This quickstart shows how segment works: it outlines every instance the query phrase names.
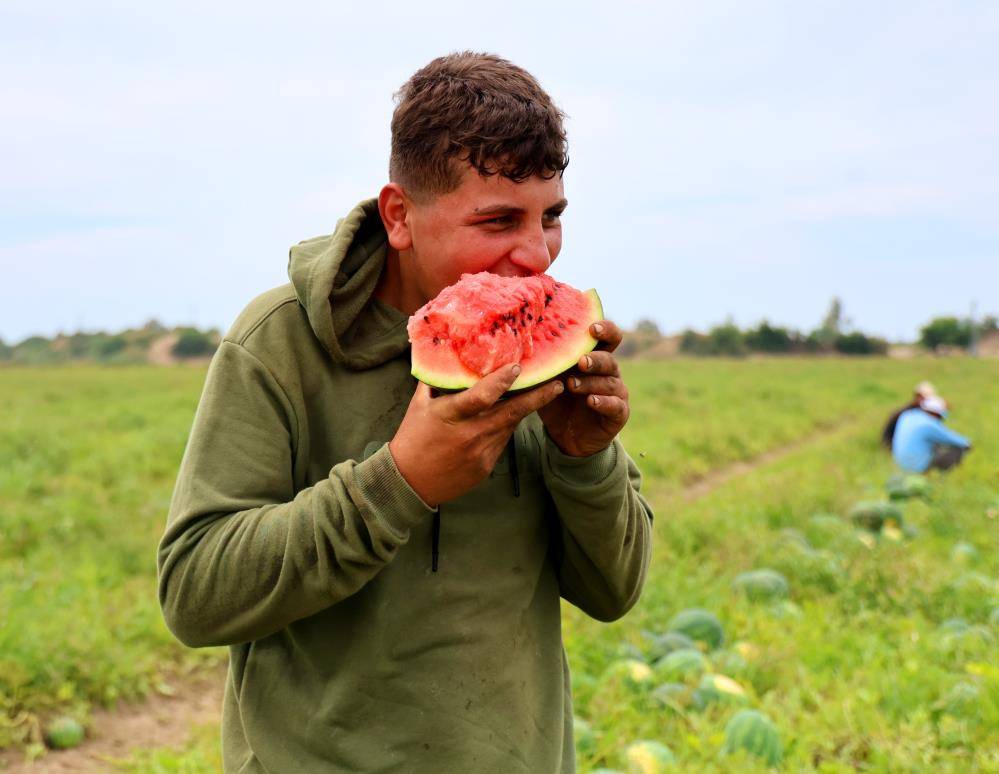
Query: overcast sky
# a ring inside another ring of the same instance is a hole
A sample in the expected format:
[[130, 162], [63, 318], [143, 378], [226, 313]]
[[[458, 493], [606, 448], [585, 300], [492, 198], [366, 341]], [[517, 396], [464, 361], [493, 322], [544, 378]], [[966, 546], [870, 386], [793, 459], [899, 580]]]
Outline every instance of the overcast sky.
[[331, 229], [337, 218], [386, 182], [392, 95], [414, 70], [441, 53], [467, 48], [495, 52], [531, 70], [570, 117], [564, 248], [551, 273], [577, 286], [599, 288], [609, 317], [627, 325], [648, 316], [668, 331], [707, 326], [731, 316], [743, 326], [767, 319], [808, 330], [817, 324], [834, 294], [856, 327], [895, 339], [909, 339], [933, 315], [999, 312], [999, 2], [916, 2], [402, 3], [32, 2], [0, 4], [0, 337], [11, 343], [31, 334], [129, 327], [149, 319], [226, 328], [252, 296], [285, 281], [288, 246]]

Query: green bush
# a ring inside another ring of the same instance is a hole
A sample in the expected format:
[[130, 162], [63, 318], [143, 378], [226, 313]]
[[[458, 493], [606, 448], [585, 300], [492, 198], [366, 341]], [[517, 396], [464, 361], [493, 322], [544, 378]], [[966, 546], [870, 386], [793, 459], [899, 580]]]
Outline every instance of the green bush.
[[172, 349], [172, 354], [179, 358], [190, 358], [211, 355], [217, 347], [211, 336], [194, 328], [183, 328], [178, 331], [178, 339]]
[[971, 336], [971, 327], [969, 323], [954, 317], [936, 317], [920, 329], [920, 343], [930, 349], [934, 349], [938, 346], [947, 345], [961, 347], [966, 347], [970, 344]]
[[786, 328], [770, 326], [765, 319], [757, 327], [746, 332], [745, 337], [745, 345], [749, 350], [761, 352], [787, 352], [792, 349], [793, 339], [792, 335]]
[[860, 332], [854, 332], [847, 334], [841, 334], [836, 337], [834, 344], [835, 350], [842, 354], [858, 355], [883, 354], [887, 351], [887, 343], [877, 338], [868, 336]]

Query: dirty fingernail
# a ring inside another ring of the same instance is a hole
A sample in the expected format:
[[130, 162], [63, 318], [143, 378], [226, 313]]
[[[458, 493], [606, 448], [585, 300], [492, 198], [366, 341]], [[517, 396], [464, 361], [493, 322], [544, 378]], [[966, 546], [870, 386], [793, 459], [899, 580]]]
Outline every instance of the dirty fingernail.
[[579, 379], [574, 377], [572, 378], [571, 379], [571, 385], [574, 389], [579, 387], [581, 383]]
[[588, 356], [587, 355], [584, 359], [584, 367], [587, 371], [588, 370], [592, 367], [592, 359]]
[[597, 396], [592, 396], [592, 403], [595, 407], [596, 406], [600, 404], [600, 398]]
[[603, 326], [600, 324], [593, 324], [593, 329], [595, 333], [599, 334], [603, 332]]
[[560, 381], [555, 382], [554, 393], [558, 394], [562, 393], [564, 389], [564, 385]]
[[521, 368], [518, 364], [514, 364], [511, 370], [514, 376], [518, 376], [521, 372]]

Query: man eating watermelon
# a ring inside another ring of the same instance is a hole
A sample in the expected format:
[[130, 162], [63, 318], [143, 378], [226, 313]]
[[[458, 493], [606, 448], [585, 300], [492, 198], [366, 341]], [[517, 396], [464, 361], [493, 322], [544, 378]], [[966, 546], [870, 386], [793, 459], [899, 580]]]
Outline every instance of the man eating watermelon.
[[567, 147], [562, 114], [530, 73], [496, 56], [464, 52], [433, 60], [403, 84], [393, 117], [390, 182], [340, 220], [334, 232], [291, 248], [288, 283], [251, 301], [226, 334], [209, 370], [158, 551], [159, 597], [167, 625], [189, 647], [228, 645], [230, 658], [222, 721], [222, 752], [226, 772], [574, 772], [569, 667], [561, 641], [561, 598], [603, 622], [623, 616], [639, 598], [650, 559], [652, 510], [640, 493], [640, 473], [616, 437], [629, 418], [628, 394], [613, 354], [622, 337], [614, 323], [599, 319], [588, 331], [600, 344], [561, 377], [506, 397], [519, 365], [504, 364], [459, 393], [436, 395], [411, 375], [407, 318], [467, 272], [524, 278], [547, 272], [560, 251]]

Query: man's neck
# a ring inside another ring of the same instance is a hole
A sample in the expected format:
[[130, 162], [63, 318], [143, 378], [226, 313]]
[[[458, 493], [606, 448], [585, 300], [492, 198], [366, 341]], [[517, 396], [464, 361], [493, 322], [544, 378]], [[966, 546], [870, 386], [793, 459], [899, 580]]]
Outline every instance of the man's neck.
[[405, 267], [412, 266], [413, 257], [410, 251], [405, 251], [401, 254], [389, 245], [386, 252], [385, 264], [374, 293], [375, 297], [405, 314], [410, 316], [426, 303], [416, 286], [415, 277], [410, 276]]

